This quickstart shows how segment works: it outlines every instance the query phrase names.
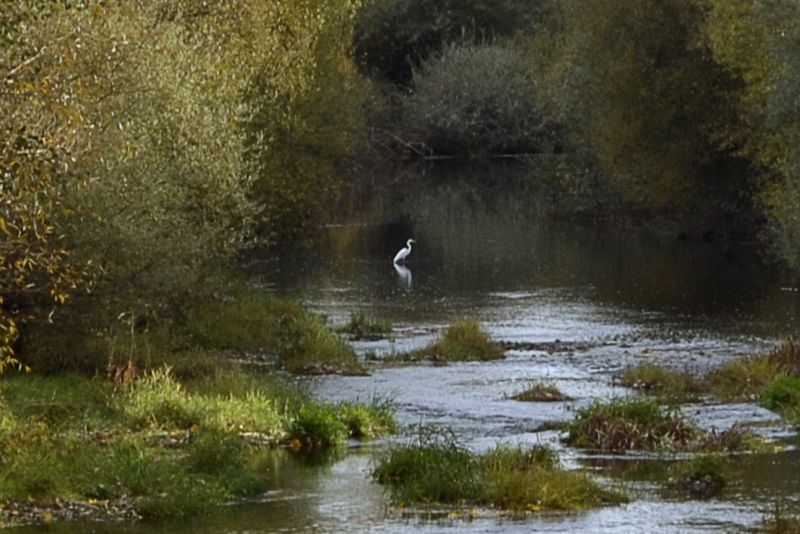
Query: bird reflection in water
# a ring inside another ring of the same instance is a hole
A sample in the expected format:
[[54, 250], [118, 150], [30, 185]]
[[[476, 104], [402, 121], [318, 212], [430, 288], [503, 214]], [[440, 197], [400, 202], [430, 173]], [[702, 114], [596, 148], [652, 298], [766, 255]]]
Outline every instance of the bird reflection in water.
[[400, 285], [405, 291], [412, 291], [412, 274], [411, 270], [404, 266], [397, 263], [393, 263], [394, 268], [397, 274]]

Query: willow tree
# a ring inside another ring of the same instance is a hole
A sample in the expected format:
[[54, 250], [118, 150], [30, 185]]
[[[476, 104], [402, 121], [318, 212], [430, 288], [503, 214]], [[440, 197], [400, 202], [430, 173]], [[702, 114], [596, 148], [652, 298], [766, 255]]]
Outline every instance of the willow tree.
[[716, 60], [741, 79], [745, 87], [737, 106], [743, 128], [725, 132], [725, 139], [751, 161], [764, 178], [760, 199], [764, 210], [769, 217], [769, 236], [782, 257], [795, 268], [800, 267], [800, 102], [797, 96], [797, 88], [800, 83], [800, 6], [789, 0], [771, 0], [763, 3], [746, 0], [703, 0], [707, 13], [705, 39]]
[[[330, 85], [321, 73], [327, 73], [331, 28], [342, 28], [355, 7], [344, 1], [332, 6], [326, 2], [279, 0], [148, 0], [63, 3], [31, 0], [26, 3], [3, 3], [4, 19], [21, 21], [3, 59], [12, 99], [3, 100], [4, 172], [18, 178], [16, 182], [3, 181], [3, 232], [19, 232], [27, 240], [3, 241], [4, 347], [16, 336], [9, 318], [17, 308], [26, 307], [39, 340], [49, 332], [71, 332], [88, 339], [113, 333], [121, 317], [169, 319], [214, 291], [225, 270], [251, 236], [255, 219], [285, 220], [282, 204], [265, 201], [265, 193], [318, 177], [299, 172], [284, 180], [283, 168], [269, 164], [287, 145], [288, 133], [325, 122], [303, 106], [335, 92], [342, 66], [332, 71]], [[66, 300], [65, 288], [83, 295], [60, 315], [64, 327], [54, 331], [45, 321], [50, 311], [36, 295]], [[65, 359], [81, 352], [58, 337], [47, 349]], [[76, 291], [86, 285], [86, 265], [96, 266], [91, 295]], [[333, 134], [336, 124], [327, 137], [318, 138], [322, 147], [340, 142]], [[251, 127], [268, 107], [271, 120], [256, 128]], [[31, 264], [43, 280], [32, 285], [20, 273], [30, 278]], [[18, 280], [18, 291], [11, 291], [6, 280]], [[308, 194], [325, 198], [326, 191], [309, 190]], [[36, 214], [35, 224], [24, 218], [32, 209]], [[345, 66], [344, 57], [335, 46], [335, 57]], [[318, 145], [305, 147], [317, 154]], [[252, 158], [254, 150], [265, 159]]]
[[567, 37], [564, 60], [568, 63], [569, 91], [562, 94], [571, 101], [571, 119], [578, 127], [578, 142], [589, 146], [609, 181], [634, 205], [651, 209], [674, 207], [705, 210], [715, 206], [725, 209], [736, 209], [743, 178], [735, 154], [719, 142], [716, 132], [729, 129], [738, 119], [735, 108], [741, 83], [716, 61], [703, 40], [705, 13], [695, 2], [683, 0], [613, 0], [607, 1], [573, 0], [564, 4]]

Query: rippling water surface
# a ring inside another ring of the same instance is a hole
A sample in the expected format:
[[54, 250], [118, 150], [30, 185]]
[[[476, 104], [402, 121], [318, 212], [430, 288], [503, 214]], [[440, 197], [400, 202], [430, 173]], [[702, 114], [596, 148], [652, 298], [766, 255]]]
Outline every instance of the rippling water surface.
[[[522, 216], [513, 197], [489, 203], [479, 195], [454, 193], [446, 189], [419, 197], [402, 217], [385, 217], [329, 228], [307, 261], [255, 267], [258, 280], [273, 291], [300, 297], [333, 324], [344, 324], [354, 312], [393, 320], [395, 331], [392, 340], [353, 343], [361, 356], [379, 359], [427, 345], [456, 317], [477, 317], [493, 338], [513, 344], [504, 361], [377, 368], [366, 377], [320, 377], [307, 380], [313, 394], [331, 401], [392, 399], [404, 429], [401, 440], [412, 434], [411, 425], [436, 423], [450, 427], [464, 444], [478, 451], [499, 442], [548, 444], [559, 450], [568, 468], [586, 467], [607, 480], [622, 463], [636, 460], [591, 457], [560, 445], [557, 431], [536, 431], [542, 423], [569, 420], [574, 409], [598, 399], [631, 394], [614, 384], [613, 377], [627, 366], [647, 361], [700, 372], [729, 358], [769, 347], [782, 337], [797, 333], [800, 304], [797, 280], [763, 263], [753, 248], [657, 236], [646, 229], [535, 222]], [[394, 509], [382, 489], [369, 481], [371, 462], [387, 443], [379, 442], [353, 448], [345, 455], [320, 465], [302, 465], [288, 458], [276, 458], [276, 489], [255, 502], [230, 507], [187, 524], [158, 525], [170, 532], [271, 532], [275, 531], [350, 532], [682, 532], [731, 531], [754, 528], [776, 505], [797, 504], [800, 494], [800, 460], [793, 431], [782, 426], [773, 414], [753, 404], [704, 404], [684, 407], [685, 413], [707, 428], [724, 429], [737, 422], [755, 423], [757, 431], [788, 443], [787, 451], [743, 459], [739, 480], [721, 498], [698, 502], [664, 497], [658, 487], [641, 479], [626, 482], [632, 497], [630, 504], [578, 513], [545, 513], [516, 521], [483, 511], [468, 519], [435, 512], [423, 513]], [[560, 403], [522, 403], [508, 399], [531, 380], [548, 380], [576, 400]], [[406, 266], [397, 269], [390, 261], [397, 250], [412, 236], [417, 242]], [[147, 526], [131, 526], [126, 530], [139, 531]]]

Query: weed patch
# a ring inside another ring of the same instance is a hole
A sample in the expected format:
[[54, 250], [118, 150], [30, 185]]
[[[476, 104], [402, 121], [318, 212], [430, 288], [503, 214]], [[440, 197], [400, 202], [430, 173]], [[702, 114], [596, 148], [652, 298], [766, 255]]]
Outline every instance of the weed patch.
[[699, 455], [686, 462], [680, 463], [670, 470], [669, 488], [692, 498], [707, 499], [715, 496], [722, 492], [728, 482], [727, 468], [723, 458], [717, 455]]
[[[0, 382], [0, 500], [10, 509], [35, 510], [57, 500], [74, 502], [73, 508], [94, 509], [93, 500], [109, 501], [109, 509], [120, 510], [120, 517], [181, 517], [207, 512], [212, 506], [266, 490], [263, 460], [264, 445], [282, 445], [290, 431], [317, 450], [334, 447], [348, 438], [368, 438], [392, 432], [397, 428], [388, 403], [326, 405], [314, 402], [275, 378], [262, 372], [247, 372], [239, 368], [225, 368], [181, 382], [166, 367], [148, 372], [121, 386], [108, 380], [73, 377], [3, 376]], [[27, 517], [37, 520], [33, 511]]]
[[758, 448], [759, 440], [749, 431], [736, 425], [723, 432], [704, 432], [684, 419], [678, 410], [663, 410], [655, 401], [636, 399], [616, 399], [606, 403], [598, 402], [579, 410], [566, 429], [565, 443], [576, 447], [613, 452], [633, 450], [714, 452], [739, 452]]
[[430, 346], [408, 355], [411, 360], [422, 360], [427, 359], [435, 362], [442, 363], [457, 361], [485, 361], [503, 358], [504, 354], [502, 348], [490, 339], [488, 335], [482, 330], [478, 321], [473, 319], [459, 319], [447, 329], [440, 339]]
[[637, 449], [649, 449], [685, 450], [698, 433], [696, 429], [672, 412], [665, 413], [656, 402], [644, 400], [618, 400], [607, 403], [596, 402], [590, 406], [579, 410], [567, 429], [566, 443], [573, 446], [608, 451], [623, 451]]
[[573, 399], [560, 391], [554, 384], [541, 382], [536, 382], [531, 384], [526, 388], [510, 397], [511, 399], [526, 402], [555, 402], [572, 400]]
[[769, 386], [761, 395], [761, 404], [768, 409], [778, 412], [793, 419], [797, 422], [800, 422], [800, 376], [788, 376], [779, 379]]
[[393, 325], [390, 320], [378, 318], [370, 317], [363, 313], [352, 313], [348, 324], [341, 328], [339, 331], [350, 335], [354, 340], [363, 340], [380, 339], [389, 335], [392, 333]]
[[473, 453], [454, 441], [452, 434], [422, 428], [418, 441], [392, 449], [381, 459], [373, 472], [373, 479], [382, 484], [389, 486], [395, 499], [402, 503], [492, 506], [501, 509], [519, 511], [536, 511], [546, 509], [570, 510], [623, 502], [623, 496], [602, 488], [583, 474], [563, 470], [555, 453], [545, 447], [535, 447], [528, 449], [500, 445], [483, 455]]
[[637, 366], [626, 369], [619, 378], [619, 382], [623, 386], [635, 389], [646, 394], [656, 396], [672, 402], [685, 402], [698, 399], [702, 391], [702, 385], [698, 379], [690, 373], [673, 371], [656, 364], [648, 362]]

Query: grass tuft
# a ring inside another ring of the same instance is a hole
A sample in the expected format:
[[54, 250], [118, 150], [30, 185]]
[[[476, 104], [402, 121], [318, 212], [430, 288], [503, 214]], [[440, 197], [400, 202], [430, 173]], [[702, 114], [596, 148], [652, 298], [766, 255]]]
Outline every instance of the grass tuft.
[[534, 447], [530, 449], [500, 445], [483, 455], [474, 454], [459, 444], [451, 434], [432, 429], [422, 429], [416, 442], [393, 448], [381, 459], [373, 472], [373, 479], [382, 484], [389, 486], [395, 499], [401, 503], [468, 505], [490, 506], [502, 509], [518, 511], [536, 511], [546, 509], [571, 510], [623, 502], [625, 497], [601, 487], [583, 474], [563, 470], [555, 453], [546, 447]]
[[670, 478], [669, 487], [692, 498], [707, 499], [716, 496], [721, 493], [728, 483], [727, 468], [723, 458], [717, 455], [706, 454], [697, 456], [686, 462], [682, 462], [670, 470]]
[[787, 376], [779, 379], [772, 384], [762, 392], [760, 401], [763, 406], [769, 409], [780, 413], [795, 421], [796, 423], [800, 423], [800, 376]]
[[483, 361], [501, 359], [504, 355], [502, 348], [496, 343], [482, 330], [478, 321], [474, 319], [459, 319], [449, 327], [441, 337], [432, 345], [410, 355], [411, 360], [427, 359], [440, 363], [444, 363], [456, 361]]
[[678, 410], [664, 410], [655, 401], [647, 399], [615, 399], [606, 403], [597, 401], [590, 406], [580, 409], [566, 428], [567, 434], [563, 441], [572, 446], [603, 451], [618, 452], [634, 450], [715, 452], [737, 452], [758, 450], [764, 441], [745, 428], [736, 425], [722, 432], [704, 432], [684, 419]]
[[695, 376], [687, 372], [678, 372], [667, 369], [657, 364], [647, 362], [640, 365], [626, 369], [619, 378], [620, 385], [673, 402], [685, 402], [698, 399], [702, 391], [702, 385]]
[[637, 400], [615, 399], [608, 403], [596, 402], [590, 406], [579, 410], [567, 428], [566, 443], [578, 447], [617, 452], [638, 449], [649, 449], [685, 450], [698, 431], [674, 413], [664, 412], [658, 404], [649, 400]]
[[341, 328], [340, 331], [349, 335], [356, 340], [365, 340], [380, 339], [389, 335], [392, 333], [393, 325], [391, 321], [387, 319], [369, 317], [363, 313], [359, 312], [351, 314], [348, 324]]
[[556, 402], [573, 400], [571, 397], [561, 392], [554, 384], [542, 382], [533, 382], [523, 390], [510, 397], [511, 399], [526, 402]]

